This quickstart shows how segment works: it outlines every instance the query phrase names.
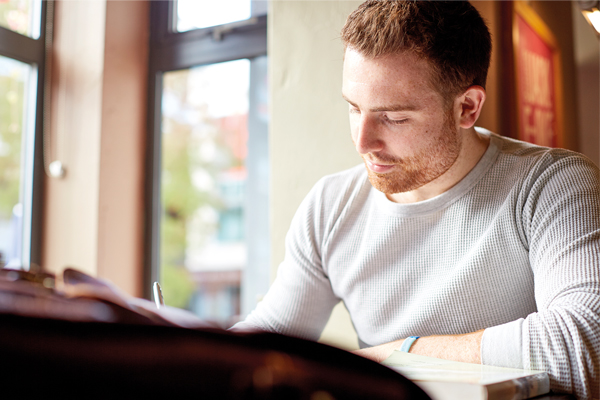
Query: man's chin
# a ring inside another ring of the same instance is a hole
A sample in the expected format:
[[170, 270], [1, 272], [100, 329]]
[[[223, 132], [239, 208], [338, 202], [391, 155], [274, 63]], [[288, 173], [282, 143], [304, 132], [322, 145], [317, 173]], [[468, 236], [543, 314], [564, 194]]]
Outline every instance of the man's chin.
[[407, 180], [406, 177], [400, 177], [396, 174], [391, 173], [385, 174], [378, 174], [371, 171], [367, 167], [369, 181], [375, 189], [387, 195], [388, 195], [406, 192], [416, 189], [421, 186], [413, 180]]

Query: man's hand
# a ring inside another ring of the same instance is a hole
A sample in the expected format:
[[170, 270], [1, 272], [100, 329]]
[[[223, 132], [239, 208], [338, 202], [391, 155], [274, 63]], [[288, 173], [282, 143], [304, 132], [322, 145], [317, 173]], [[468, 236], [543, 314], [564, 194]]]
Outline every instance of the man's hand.
[[[409, 351], [410, 353], [456, 361], [466, 362], [480, 364], [481, 362], [480, 352], [481, 348], [481, 339], [484, 331], [483, 329], [472, 333], [456, 335], [445, 335], [421, 337], [414, 342]], [[382, 362], [395, 350], [400, 348], [404, 339], [399, 340], [376, 346], [355, 351], [353, 353], [378, 362]]]

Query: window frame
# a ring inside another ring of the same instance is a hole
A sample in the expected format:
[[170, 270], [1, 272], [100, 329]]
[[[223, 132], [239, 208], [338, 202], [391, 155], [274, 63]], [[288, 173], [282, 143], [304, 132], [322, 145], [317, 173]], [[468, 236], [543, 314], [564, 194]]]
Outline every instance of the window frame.
[[[40, 36], [36, 39], [20, 34], [0, 25], [0, 55], [31, 65], [36, 77], [35, 81], [36, 87], [31, 89], [30, 93], [35, 92], [36, 96], [33, 115], [35, 119], [33, 127], [33, 137], [29, 148], [26, 148], [25, 156], [21, 163], [28, 175], [21, 185], [25, 185], [23, 189], [24, 196], [23, 203], [24, 208], [23, 217], [23, 231], [22, 268], [26, 270], [37, 270], [41, 268], [42, 244], [43, 201], [45, 172], [43, 155], [44, 95], [46, 90], [46, 67], [47, 53], [49, 49], [51, 36], [47, 31], [48, 27], [52, 28], [52, 21], [48, 21], [48, 17], [53, 17], [47, 11], [54, 6], [54, 0], [43, 0], [41, 5], [40, 20]], [[24, 136], [30, 132], [23, 132]]]
[[[173, 29], [175, 0], [150, 2], [150, 42], [148, 80], [148, 113], [146, 151], [145, 214], [144, 245], [143, 296], [151, 300], [151, 284], [159, 280], [160, 250], [161, 189], [160, 185], [161, 165], [161, 107], [163, 76], [165, 72], [245, 58], [249, 59], [267, 54], [267, 15], [262, 15], [249, 19], [250, 23], [238, 22], [182, 32], [177, 32]], [[221, 36], [218, 40], [214, 36]]]

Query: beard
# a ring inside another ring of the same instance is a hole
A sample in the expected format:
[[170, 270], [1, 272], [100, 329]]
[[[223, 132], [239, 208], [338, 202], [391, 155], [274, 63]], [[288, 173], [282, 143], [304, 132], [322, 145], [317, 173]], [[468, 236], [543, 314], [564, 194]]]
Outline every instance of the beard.
[[[396, 166], [391, 172], [382, 174], [371, 171], [367, 165], [368, 178], [373, 187], [385, 194], [395, 194], [415, 190], [436, 179], [450, 169], [458, 157], [461, 149], [461, 142], [458, 130], [455, 125], [453, 116], [450, 112], [446, 119], [440, 137], [432, 145], [413, 156], [401, 158], [395, 158], [384, 155], [370, 156], [369, 160], [377, 163], [392, 164]], [[362, 157], [366, 164], [365, 156]]]

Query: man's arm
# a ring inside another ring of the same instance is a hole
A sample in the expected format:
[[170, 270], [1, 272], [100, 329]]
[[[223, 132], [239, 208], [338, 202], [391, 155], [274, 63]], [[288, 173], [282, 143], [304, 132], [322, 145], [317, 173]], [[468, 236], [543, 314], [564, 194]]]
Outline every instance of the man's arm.
[[[286, 239], [286, 257], [279, 267], [276, 279], [263, 299], [244, 321], [235, 325], [234, 331], [258, 330], [268, 331], [317, 341], [326, 324], [333, 308], [339, 301], [333, 292], [327, 275], [323, 269], [320, 255], [324, 232], [323, 224], [327, 221], [322, 200], [328, 197], [322, 193], [327, 189], [326, 180], [322, 179], [313, 188], [299, 207], [292, 221]], [[335, 192], [345, 192], [337, 186], [340, 182], [329, 180], [329, 188]]]
[[[410, 349], [410, 353], [450, 360], [481, 364], [481, 358], [480, 354], [481, 346], [481, 340], [484, 330], [480, 330], [469, 334], [449, 335], [437, 335], [425, 337], [421, 337], [414, 342]], [[384, 344], [355, 351], [354, 353], [378, 362], [382, 362], [395, 350], [399, 349], [405, 339], [402, 339]]]
[[543, 370], [549, 373], [551, 390], [574, 393], [579, 398], [598, 398], [600, 394], [600, 373], [598, 360], [600, 356], [600, 177], [598, 169], [585, 158], [557, 149], [550, 152], [536, 165], [529, 189], [520, 208], [524, 237], [529, 248], [529, 258], [534, 278], [537, 312], [530, 314], [521, 321], [514, 321], [501, 327], [491, 327], [485, 335], [482, 346], [482, 361], [486, 364], [493, 364], [504, 356], [503, 343], [520, 340], [522, 367]]

